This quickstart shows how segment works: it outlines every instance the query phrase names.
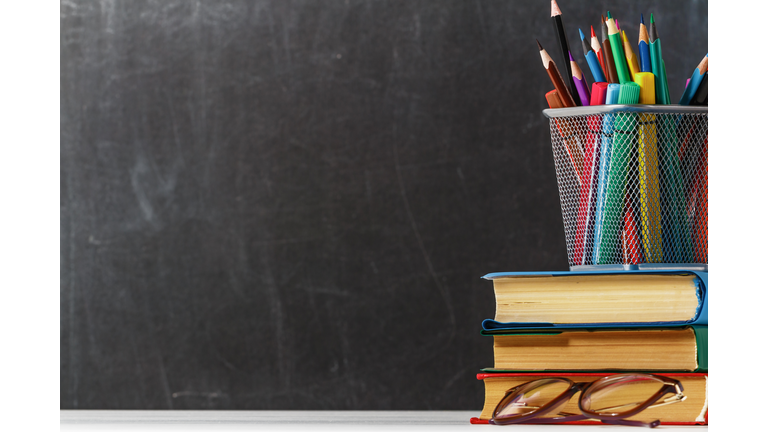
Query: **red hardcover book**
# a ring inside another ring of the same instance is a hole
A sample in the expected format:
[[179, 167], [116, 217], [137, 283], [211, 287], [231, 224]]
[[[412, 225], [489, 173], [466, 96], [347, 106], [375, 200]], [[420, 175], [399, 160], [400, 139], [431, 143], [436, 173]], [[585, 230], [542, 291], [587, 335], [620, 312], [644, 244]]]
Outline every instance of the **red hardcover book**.
[[[644, 411], [630, 419], [646, 421], [660, 420], [662, 425], [708, 425], [707, 386], [708, 373], [670, 373], [659, 374], [680, 381], [687, 397], [683, 402], [667, 405]], [[479, 373], [476, 378], [483, 381], [485, 385], [485, 403], [481, 414], [477, 417], [471, 417], [470, 424], [487, 424], [495, 407], [508, 389], [527, 382], [546, 377], [564, 377], [576, 382], [593, 381], [612, 374], [608, 372], [598, 373], [577, 373], [573, 372], [541, 373]], [[574, 413], [580, 412], [577, 405], [580, 394], [578, 392], [562, 409], [562, 411]], [[560, 424], [603, 424], [598, 421], [593, 420], [559, 423]]]

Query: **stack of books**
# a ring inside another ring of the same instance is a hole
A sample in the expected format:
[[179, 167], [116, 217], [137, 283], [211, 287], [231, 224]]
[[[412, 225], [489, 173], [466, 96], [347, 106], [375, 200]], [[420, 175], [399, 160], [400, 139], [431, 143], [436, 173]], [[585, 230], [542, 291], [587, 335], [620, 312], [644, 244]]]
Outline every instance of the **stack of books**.
[[[471, 423], [488, 423], [496, 406], [508, 389], [543, 377], [564, 377], [576, 382], [592, 381], [616, 373], [639, 372], [656, 374], [676, 379], [682, 384], [686, 397], [684, 401], [646, 410], [629, 419], [643, 421], [661, 420], [661, 424], [707, 424], [707, 333], [708, 323], [707, 290], [708, 272], [680, 270], [636, 270], [632, 271], [542, 272], [493, 273], [484, 277], [493, 281], [496, 301], [496, 318], [483, 321], [482, 334], [493, 338], [494, 366], [483, 370], [476, 377], [485, 384], [485, 403], [480, 416], [471, 419]], [[577, 393], [561, 411], [579, 414]], [[595, 423], [594, 419], [577, 423]]]

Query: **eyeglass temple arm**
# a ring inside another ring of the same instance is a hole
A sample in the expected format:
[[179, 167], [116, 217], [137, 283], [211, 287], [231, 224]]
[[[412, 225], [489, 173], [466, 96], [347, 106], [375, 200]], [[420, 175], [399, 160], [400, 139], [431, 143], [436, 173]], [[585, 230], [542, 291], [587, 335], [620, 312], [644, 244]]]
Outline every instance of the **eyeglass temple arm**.
[[660, 425], [660, 420], [655, 420], [651, 422], [646, 423], [646, 422], [630, 420], [608, 419], [603, 419], [602, 422], [606, 424], [614, 425], [633, 426], [645, 427], [654, 428]]

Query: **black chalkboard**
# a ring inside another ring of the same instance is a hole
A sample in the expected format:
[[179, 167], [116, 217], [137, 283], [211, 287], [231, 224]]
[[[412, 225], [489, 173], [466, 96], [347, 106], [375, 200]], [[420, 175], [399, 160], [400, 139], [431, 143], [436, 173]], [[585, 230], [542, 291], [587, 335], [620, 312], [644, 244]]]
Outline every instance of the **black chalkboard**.
[[[552, 53], [557, 52], [547, 1], [172, 1], [67, 1], [61, 3], [61, 409], [481, 409], [484, 389], [474, 374], [492, 364], [492, 340], [479, 335], [479, 322], [495, 313], [491, 283], [479, 277], [493, 271], [567, 270], [566, 251], [547, 123], [541, 112], [551, 85], [539, 59], [535, 37]], [[662, 39], [672, 99], [680, 98], [685, 80], [707, 51], [707, 1], [596, 2], [569, 0], [560, 3], [572, 47], [579, 47], [578, 26], [587, 32], [607, 7], [635, 39], [640, 15], [654, 13]]]

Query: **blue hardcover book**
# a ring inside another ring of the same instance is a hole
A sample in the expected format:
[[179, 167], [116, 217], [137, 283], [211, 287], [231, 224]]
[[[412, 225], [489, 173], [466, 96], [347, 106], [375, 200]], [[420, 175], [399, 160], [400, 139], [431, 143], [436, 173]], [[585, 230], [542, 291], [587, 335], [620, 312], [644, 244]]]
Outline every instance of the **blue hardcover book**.
[[707, 288], [708, 272], [685, 270], [623, 270], [615, 271], [510, 272], [491, 273], [482, 277], [493, 281], [496, 298], [496, 317], [482, 321], [483, 334], [503, 333], [512, 330], [551, 330], [559, 328], [588, 328], [663, 327], [693, 325], [708, 326]]

